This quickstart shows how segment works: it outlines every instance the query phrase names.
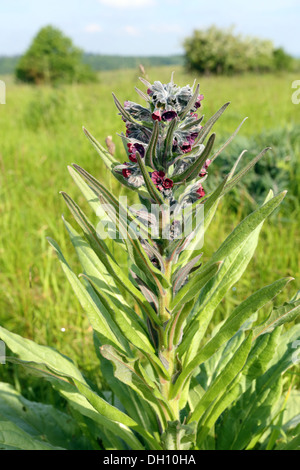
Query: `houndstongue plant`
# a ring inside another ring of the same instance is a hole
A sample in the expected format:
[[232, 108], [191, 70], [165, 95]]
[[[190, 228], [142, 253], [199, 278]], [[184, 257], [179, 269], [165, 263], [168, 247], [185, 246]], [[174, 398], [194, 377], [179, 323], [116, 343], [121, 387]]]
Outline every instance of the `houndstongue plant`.
[[[95, 228], [79, 206], [63, 191], [62, 196], [84, 235], [82, 236], [64, 219], [65, 224], [84, 271], [80, 280], [73, 272], [55, 241], [49, 240], [60, 260], [62, 267], [93, 327], [95, 345], [105, 386], [100, 391], [88, 381], [69, 359], [50, 348], [33, 343], [1, 328], [1, 336], [9, 348], [19, 356], [18, 361], [48, 379], [67, 401], [73, 416], [67, 433], [67, 420], [55, 415], [56, 420], [64, 423], [65, 440], [56, 438], [43, 429], [43, 444], [39, 433], [30, 436], [30, 431], [13, 418], [13, 408], [25, 400], [18, 396], [10, 406], [5, 425], [0, 430], [7, 433], [1, 447], [17, 447], [9, 431], [18, 427], [28, 446], [50, 446], [66, 448], [120, 449], [280, 449], [299, 448], [299, 391], [291, 390], [293, 374], [285, 373], [298, 362], [296, 352], [300, 337], [300, 326], [294, 322], [300, 311], [299, 295], [280, 307], [272, 308], [272, 301], [293, 278], [280, 279], [250, 295], [232, 310], [228, 317], [217, 325], [214, 315], [222, 299], [243, 274], [255, 250], [263, 222], [280, 204], [286, 194], [268, 194], [264, 204], [242, 221], [205, 263], [201, 250], [203, 239], [221, 199], [265, 153], [267, 148], [237, 173], [237, 167], [244, 152], [221, 184], [208, 194], [204, 189], [210, 166], [239, 130], [218, 150], [213, 151], [215, 134], [209, 132], [227, 107], [227, 103], [202, 125], [204, 117], [199, 115], [203, 98], [196, 86], [177, 87], [172, 78], [169, 84], [141, 80], [146, 87], [145, 93], [137, 89], [147, 106], [128, 101], [122, 105], [114, 95], [115, 103], [127, 129], [121, 136], [127, 155], [125, 163], [118, 161], [84, 129], [111, 174], [123, 185], [135, 192], [139, 204], [129, 207], [108, 190], [104, 184], [76, 164], [69, 168], [72, 177], [93, 210], [101, 219]], [[128, 269], [120, 266], [125, 255]], [[293, 322], [287, 330], [283, 330], [285, 322]], [[2, 401], [8, 395], [2, 390]], [[47, 413], [58, 413], [49, 407]], [[257, 315], [265, 307], [265, 313]]]

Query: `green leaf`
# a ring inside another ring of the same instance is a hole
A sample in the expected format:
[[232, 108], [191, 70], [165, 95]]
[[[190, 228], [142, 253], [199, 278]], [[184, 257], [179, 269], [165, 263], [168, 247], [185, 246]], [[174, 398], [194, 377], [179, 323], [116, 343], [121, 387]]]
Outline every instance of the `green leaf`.
[[137, 151], [136, 155], [137, 161], [138, 164], [144, 179], [144, 181], [150, 196], [153, 201], [159, 205], [164, 205], [164, 199], [160, 192], [157, 189], [151, 179], [149, 175], [149, 173], [141, 157]]
[[129, 445], [132, 450], [144, 450], [144, 447], [131, 430], [131, 428], [141, 435], [149, 444], [150, 448], [158, 450], [160, 449], [159, 443], [151, 436], [147, 430], [141, 427], [131, 418], [113, 406], [104, 401], [101, 397], [94, 392], [88, 387], [81, 383], [74, 381], [75, 384], [79, 391], [98, 412], [101, 416], [104, 426], [107, 426], [109, 430], [122, 438]]
[[155, 351], [149, 340], [148, 336], [145, 331], [143, 326], [139, 323], [139, 318], [135, 312], [128, 309], [124, 311], [124, 307], [115, 308], [112, 304], [107, 296], [100, 291], [96, 284], [96, 280], [93, 280], [87, 276], [86, 277], [96, 290], [101, 301], [119, 326], [123, 334], [133, 346], [137, 348], [144, 353], [147, 358], [155, 363], [159, 368], [162, 375], [166, 378], [168, 378], [168, 374], [160, 361], [155, 354]]
[[103, 356], [100, 352], [101, 343], [98, 340], [96, 336], [94, 336], [95, 347], [97, 356], [100, 362], [101, 371], [106, 380], [107, 383], [114, 396], [117, 397], [122, 404], [128, 415], [132, 417], [141, 427], [148, 430], [150, 434], [152, 434], [155, 439], [159, 440], [159, 433], [157, 417], [148, 403], [144, 399], [125, 384], [119, 381], [114, 375], [113, 364]]
[[97, 141], [83, 126], [83, 130], [86, 136], [92, 144], [97, 151], [107, 168], [112, 169], [115, 164], [119, 164], [118, 160], [117, 160]]
[[165, 423], [164, 409], [170, 414], [170, 418], [172, 417], [172, 413], [167, 403], [154, 382], [153, 382], [148, 375], [145, 379], [140, 371], [140, 366], [136, 360], [129, 362], [125, 357], [120, 355], [113, 347], [104, 345], [100, 349], [101, 354], [107, 359], [114, 363], [114, 376], [129, 386], [152, 406], [159, 417], [161, 422]]
[[159, 324], [160, 322], [155, 312], [138, 289], [132, 284], [124, 272], [109, 252], [107, 254], [107, 248], [103, 241], [99, 239], [95, 230], [91, 223], [87, 219], [79, 207], [74, 202], [71, 198], [65, 195], [65, 200], [68, 201], [68, 206], [75, 218], [75, 219], [83, 230], [88, 242], [99, 258], [108, 272], [114, 280], [116, 285], [126, 290], [137, 302], [141, 307], [153, 320], [155, 322]]
[[233, 231], [222, 244], [218, 250], [214, 253], [210, 261], [211, 263], [217, 261], [221, 260], [228, 256], [241, 244], [245, 241], [245, 240], [267, 217], [271, 215], [273, 211], [277, 208], [282, 201], [286, 195], [287, 191], [284, 191], [278, 195], [274, 197], [244, 219]]
[[67, 375], [80, 381], [84, 382], [84, 378], [78, 369], [72, 361], [50, 347], [39, 345], [28, 339], [22, 337], [9, 331], [2, 327], [0, 327], [0, 336], [8, 348], [10, 349], [25, 361], [35, 362], [39, 364], [46, 364], [55, 374], [60, 375], [63, 370], [63, 376]]
[[79, 189], [96, 215], [99, 215], [99, 210], [101, 210], [101, 204], [98, 197], [96, 195], [94, 191], [88, 185], [71, 166], [68, 166], [68, 170], [75, 183]]
[[226, 193], [234, 187], [242, 178], [265, 154], [271, 148], [267, 147], [269, 148], [266, 148], [261, 152], [247, 165], [234, 177], [229, 181], [225, 188], [224, 193], [225, 194]]
[[196, 159], [195, 162], [190, 165], [186, 170], [181, 173], [176, 175], [172, 175], [172, 179], [174, 183], [178, 184], [180, 182], [187, 182], [192, 180], [197, 177], [210, 153], [214, 144], [215, 138], [214, 132], [210, 137], [204, 149]]
[[[59, 259], [63, 270], [75, 293], [82, 307], [86, 313], [93, 329], [103, 342], [107, 342], [122, 350], [127, 350], [126, 342], [122, 338], [119, 328], [114, 323], [103, 305], [95, 302], [95, 298], [92, 298], [90, 293], [88, 293], [86, 289], [72, 270], [65, 259], [59, 247], [55, 241], [49, 238], [48, 239], [49, 242], [54, 249]], [[80, 246], [82, 251], [84, 250], [84, 245], [83, 242]], [[88, 246], [85, 247], [88, 251]]]
[[61, 450], [65, 450], [64, 448], [53, 446], [48, 443], [33, 437], [29, 434], [10, 421], [4, 420], [0, 420], [0, 450]]
[[[58, 377], [64, 377], [75, 385], [78, 391], [88, 400], [99, 415], [97, 419], [103, 426], [128, 443], [131, 448], [136, 450], [143, 449], [143, 447], [130, 428], [131, 427], [153, 442], [153, 438], [149, 437], [148, 433], [139, 427], [136, 422], [124, 413], [108, 403], [98, 395], [92, 391], [75, 365], [69, 360], [56, 351], [48, 347], [39, 345], [30, 340], [23, 338], [0, 327], [0, 336], [9, 348], [15, 353], [22, 358], [22, 362], [27, 361], [38, 369], [43, 366]], [[64, 392], [69, 393], [70, 389], [68, 386], [64, 386], [63, 381], [59, 388]]]
[[204, 394], [197, 405], [194, 410], [188, 418], [188, 422], [198, 421], [206, 410], [218, 397], [223, 391], [233, 380], [244, 366], [249, 353], [251, 348], [252, 338], [252, 334], [249, 334], [245, 340], [238, 349], [235, 353], [232, 358], [225, 367], [208, 389]]
[[200, 364], [205, 361], [221, 346], [233, 336], [250, 317], [281, 292], [281, 290], [294, 278], [286, 278], [276, 281], [272, 284], [261, 289], [250, 296], [237, 306], [215, 335], [200, 350], [192, 362]]
[[[8, 421], [16, 426], [16, 434], [20, 436], [22, 430], [30, 436], [27, 445], [31, 440], [40, 441], [42, 445], [60, 447], [71, 450], [82, 449], [92, 449], [91, 444], [82, 435], [81, 430], [73, 417], [56, 409], [52, 405], [48, 405], [27, 400], [21, 395], [9, 384], [0, 383], [0, 411], [1, 421], [4, 421], [2, 430], [9, 431], [6, 427]], [[17, 446], [17, 440], [13, 443]]]
[[[116, 198], [100, 183], [88, 173], [84, 170], [76, 165], [74, 165], [77, 171], [87, 180], [98, 195], [103, 197], [107, 203], [106, 209], [113, 222], [115, 223], [117, 218], [120, 231], [122, 231], [125, 242], [129, 253], [139, 268], [152, 280], [158, 277], [166, 287], [168, 283], [160, 270], [156, 269], [150, 261], [135, 233], [128, 223], [131, 222], [135, 222], [128, 210], [122, 206]], [[82, 226], [82, 220], [84, 219], [84, 215], [80, 209], [69, 196], [67, 196], [64, 192], [63, 195], [70, 209], [75, 217], [79, 212], [80, 218], [77, 215], [77, 220]], [[92, 243], [93, 248], [97, 249], [94, 239], [99, 243], [99, 238], [96, 234], [94, 229], [92, 240], [88, 239]], [[85, 223], [83, 224], [83, 228], [87, 226], [87, 221], [85, 217]], [[140, 225], [142, 234], [144, 233], [143, 225]], [[101, 240], [101, 246], [105, 245]], [[112, 216], [112, 210], [115, 211]], [[91, 223], [89, 228], [91, 232]], [[103, 259], [100, 260], [104, 263]]]
[[211, 160], [212, 163], [221, 153], [232, 141], [239, 131], [241, 127], [246, 120], [248, 118], [244, 118], [244, 119], [240, 124], [235, 131], [230, 137], [221, 147], [212, 157]]
[[171, 309], [173, 314], [179, 310], [182, 306], [184, 304], [188, 302], [198, 295], [200, 291], [206, 284], [209, 280], [213, 278], [219, 270], [221, 266], [222, 262], [218, 262], [208, 266], [205, 266], [195, 273], [190, 279], [179, 291], [175, 296], [171, 303]]
[[195, 91], [193, 95], [190, 99], [187, 105], [179, 115], [180, 119], [183, 121], [189, 112], [194, 106], [197, 100], [199, 93], [200, 85], [198, 84]]
[[300, 299], [295, 301], [285, 302], [282, 306], [274, 308], [267, 319], [264, 324], [257, 327], [254, 332], [255, 335], [259, 335], [264, 334], [271, 331], [275, 328], [286, 323], [291, 322], [296, 320], [300, 313]]
[[277, 328], [271, 332], [261, 336], [256, 339], [256, 346], [249, 356], [249, 364], [246, 364], [245, 371], [246, 388], [241, 396], [241, 386], [236, 385], [236, 394], [238, 399], [231, 409], [228, 409], [217, 431], [218, 436], [218, 449], [239, 450], [244, 449], [251, 444], [251, 449], [270, 424], [278, 409], [278, 401], [281, 395], [281, 378], [283, 373], [288, 369], [294, 365], [293, 356], [295, 350], [293, 346], [300, 337], [300, 325], [295, 325], [280, 336], [281, 327]]
[[222, 266], [218, 273], [201, 291], [193, 310], [196, 313], [184, 332], [184, 339], [178, 349], [179, 356], [185, 355], [184, 368], [196, 354], [209, 323], [216, 308], [230, 287], [236, 283], [243, 273], [253, 255], [257, 245], [259, 233], [261, 229], [264, 219], [276, 208], [283, 198], [285, 194], [280, 194], [266, 203], [259, 209], [242, 221], [239, 225], [229, 236], [212, 257], [208, 264], [225, 258]]
[[201, 129], [195, 142], [195, 145], [199, 143], [203, 143], [206, 137], [212, 128], [215, 123], [220, 117], [226, 109], [230, 103], [231, 102], [228, 102], [222, 106], [206, 123]]
[[156, 149], [159, 136], [159, 123], [156, 121], [154, 125], [153, 131], [145, 154], [145, 164], [146, 168], [148, 166], [152, 168], [155, 168], [153, 162], [156, 161], [157, 157], [156, 153]]

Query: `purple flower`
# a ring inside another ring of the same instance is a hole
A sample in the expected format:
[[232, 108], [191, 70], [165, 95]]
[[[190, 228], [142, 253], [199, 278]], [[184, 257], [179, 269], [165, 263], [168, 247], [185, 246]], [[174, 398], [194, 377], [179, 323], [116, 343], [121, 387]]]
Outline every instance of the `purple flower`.
[[124, 176], [126, 179], [130, 177], [128, 176], [131, 176], [132, 172], [129, 168], [127, 169], [128, 168], [122, 170], [123, 177]]
[[192, 150], [192, 146], [191, 146], [190, 142], [186, 141], [188, 142], [184, 142], [182, 146], [180, 147], [183, 152], [183, 153], [187, 153], [191, 151]]
[[200, 177], [202, 177], [206, 176], [207, 172], [207, 170], [210, 164], [211, 164], [211, 160], [209, 159], [207, 159], [202, 168], [199, 174]]
[[204, 165], [204, 169], [207, 169], [211, 163], [211, 160], [209, 159], [207, 159]]
[[201, 184], [200, 183], [199, 187], [196, 192], [198, 197], [198, 199], [200, 199], [205, 196], [205, 192]]
[[200, 96], [199, 94], [196, 102], [194, 106], [196, 109], [200, 108], [201, 104], [201, 102], [204, 98], [205, 97], [201, 94]]
[[159, 110], [158, 110], [152, 113], [152, 119], [154, 120], [161, 121], [162, 119], [161, 115]]
[[165, 173], [162, 171], [153, 171], [151, 175], [151, 179], [156, 186], [157, 186], [162, 184], [165, 177]]
[[144, 146], [138, 143], [128, 143], [127, 145], [129, 154], [129, 158], [133, 163], [137, 162], [136, 153], [137, 152], [140, 154], [141, 158], [144, 158], [145, 152]]
[[177, 113], [176, 112], [171, 110], [172, 111], [164, 111], [161, 117], [162, 117], [162, 120], [167, 122], [171, 121], [177, 117]]
[[193, 132], [195, 133], [191, 133], [187, 138], [188, 144], [189, 142], [192, 146], [193, 145], [198, 135], [198, 132]]
[[173, 182], [171, 179], [167, 178], [166, 177], [163, 181], [163, 185], [164, 189], [168, 189], [172, 188], [174, 183]]

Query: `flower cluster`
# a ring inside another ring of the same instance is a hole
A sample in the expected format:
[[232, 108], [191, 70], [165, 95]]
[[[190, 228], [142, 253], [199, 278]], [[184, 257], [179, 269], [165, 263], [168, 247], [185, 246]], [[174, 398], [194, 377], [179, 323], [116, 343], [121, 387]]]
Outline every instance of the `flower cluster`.
[[[114, 171], [121, 173], [127, 185], [133, 188], [139, 188], [145, 183], [137, 157], [138, 153], [147, 168], [151, 181], [164, 198], [176, 200], [176, 193], [180, 186], [180, 176], [184, 177], [187, 170], [198, 161], [205, 147], [201, 141], [201, 118], [197, 112], [201, 106], [204, 97], [199, 92], [199, 86], [196, 90], [188, 85], [184, 87], [179, 87], [172, 81], [166, 85], [156, 80], [152, 85], [144, 79], [140, 79], [147, 87], [147, 93], [139, 92], [147, 102], [147, 108], [131, 101], [125, 101], [124, 106], [119, 109], [126, 128], [126, 134], [122, 136], [126, 148], [129, 162], [115, 166]], [[207, 158], [191, 182], [191, 201], [195, 196], [199, 199], [203, 198], [205, 194], [202, 183], [207, 176], [207, 170], [211, 161]], [[145, 157], [149, 146], [151, 144], [155, 126], [159, 127], [158, 137], [156, 138], [151, 166]], [[197, 176], [200, 178], [196, 193], [193, 188]]]

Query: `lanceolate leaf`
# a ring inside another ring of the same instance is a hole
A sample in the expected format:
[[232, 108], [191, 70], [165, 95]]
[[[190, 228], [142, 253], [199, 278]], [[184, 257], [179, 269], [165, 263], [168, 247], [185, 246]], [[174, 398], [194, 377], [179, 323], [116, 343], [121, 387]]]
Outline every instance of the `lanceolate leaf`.
[[66, 261], [59, 247], [54, 240], [48, 239], [51, 245], [55, 249], [63, 269], [79, 301], [88, 316], [90, 322], [96, 334], [104, 341], [114, 345], [122, 350], [123, 348], [128, 349], [120, 332], [119, 328], [110, 317], [107, 311], [103, 305], [98, 305], [85, 288], [76, 275], [75, 275]]
[[272, 300], [293, 278], [285, 278], [278, 281], [276, 281], [272, 284], [261, 289], [249, 297], [235, 308], [232, 313], [212, 339], [204, 346], [200, 350], [189, 366], [192, 370], [195, 364], [198, 365], [206, 360], [223, 344], [231, 338], [248, 319], [268, 302]]
[[99, 143], [83, 126], [83, 130], [85, 134], [89, 140], [93, 145], [99, 154], [102, 160], [106, 166], [110, 169], [114, 166], [112, 165], [120, 163]]
[[[31, 401], [25, 398], [21, 395], [10, 385], [5, 383], [0, 383], [0, 416], [1, 414], [0, 448], [10, 445], [10, 447], [29, 448], [33, 444], [34, 448], [39, 446], [50, 449], [54, 446], [71, 450], [92, 450], [93, 448], [87, 439], [82, 435], [80, 427], [74, 418], [70, 415], [58, 410], [52, 405], [48, 405]], [[14, 424], [16, 430], [10, 434], [10, 442], [8, 443], [7, 438], [9, 434], [9, 427]], [[23, 435], [24, 439], [18, 440]]]
[[299, 300], [293, 301], [288, 302], [281, 306], [273, 309], [270, 315], [264, 324], [257, 327], [255, 331], [255, 335], [259, 335], [264, 334], [271, 331], [275, 328], [288, 322], [295, 321], [300, 314], [300, 298]]
[[127, 309], [123, 313], [121, 307], [117, 308], [111, 305], [106, 295], [101, 292], [93, 280], [87, 276], [86, 277], [96, 290], [99, 296], [101, 301], [119, 326], [123, 334], [131, 343], [131, 344], [139, 349], [157, 365], [164, 377], [168, 377], [167, 371], [163, 367], [160, 361], [155, 354], [154, 349], [149, 340], [149, 339], [144, 330], [140, 325], [139, 318], [134, 311]]
[[164, 199], [153, 183], [149, 175], [149, 173], [143, 161], [138, 152], [136, 154], [137, 161], [144, 179], [144, 181], [150, 196], [153, 201], [160, 206], [164, 204]]
[[273, 284], [262, 289], [248, 298], [248, 299], [238, 306], [214, 337], [204, 346], [190, 363], [187, 368], [187, 374], [193, 371], [197, 366], [205, 361], [223, 344], [232, 337], [248, 318], [281, 291], [282, 288], [288, 283], [290, 279], [284, 279], [280, 281], [277, 281]]
[[197, 138], [194, 144], [203, 143], [206, 137], [215, 123], [220, 117], [226, 109], [230, 103], [229, 101], [228, 103], [224, 104], [206, 123], [200, 131]]
[[218, 262], [209, 266], [205, 266], [190, 279], [179, 291], [174, 298], [172, 302], [171, 307], [174, 314], [181, 306], [194, 298], [199, 293], [202, 288], [218, 271], [222, 263]]
[[129, 294], [133, 296], [136, 301], [140, 304], [154, 321], [160, 323], [155, 312], [145, 299], [139, 290], [130, 282], [128, 278], [111, 255], [107, 256], [102, 247], [102, 240], [97, 235], [95, 230], [91, 224], [89, 223], [84, 215], [77, 205], [68, 197], [68, 205], [76, 219], [76, 220], [84, 231], [86, 237], [91, 246], [108, 272], [112, 277], [117, 285], [120, 285], [127, 290]]
[[286, 191], [284, 191], [267, 202], [258, 209], [243, 220], [233, 231], [222, 244], [218, 250], [214, 254], [211, 260], [211, 262], [224, 259], [225, 256], [227, 256], [245, 240], [250, 234], [252, 232], [271, 214], [282, 201], [286, 195]]
[[204, 149], [194, 163], [191, 164], [189, 168], [188, 168], [183, 172], [177, 175], [172, 176], [173, 181], [174, 183], [183, 182], [187, 182], [192, 180], [197, 177], [206, 160], [207, 160], [210, 153], [214, 144], [215, 138], [215, 134], [212, 134], [209, 139]]
[[[148, 376], [147, 381], [146, 381], [139, 371], [136, 361], [129, 363], [110, 346], [104, 346], [101, 349], [101, 354], [106, 358], [113, 362], [115, 369], [114, 373], [117, 378], [128, 385], [145, 399], [156, 411], [162, 423], [166, 424], [165, 418], [163, 410], [164, 409], [168, 411], [169, 407], [168, 403], [166, 402], [156, 386]], [[172, 414], [170, 416], [171, 419]]]
[[[110, 427], [112, 431], [121, 436], [133, 448], [137, 448], [142, 449], [143, 447], [128, 426], [135, 428], [138, 432], [139, 428], [132, 419], [116, 408], [109, 404], [94, 392], [90, 388], [77, 368], [73, 365], [71, 361], [49, 347], [37, 345], [33, 341], [23, 338], [0, 327], [0, 336], [5, 342], [10, 349], [21, 357], [23, 361], [30, 361], [38, 366], [43, 363], [49, 370], [60, 376], [65, 377], [73, 382], [81, 394], [86, 397], [91, 404], [100, 414], [99, 418], [103, 417], [102, 421], [104, 426]], [[144, 435], [145, 433], [141, 430]]]
[[180, 119], [184, 119], [192, 108], [193, 108], [197, 100], [199, 93], [199, 91], [200, 85], [198, 84], [195, 91], [193, 96], [191, 98], [186, 107], [180, 115]]
[[181, 385], [185, 380], [188, 375], [188, 365], [196, 355], [198, 351], [204, 335], [211, 320], [213, 313], [229, 288], [236, 283], [246, 268], [255, 250], [261, 226], [259, 226], [253, 233], [245, 243], [230, 256], [225, 259], [219, 273], [203, 288], [193, 309], [196, 313], [190, 322], [186, 327], [184, 333], [184, 338], [178, 349], [178, 354], [184, 356], [184, 366], [183, 371], [178, 378], [174, 386], [174, 395], [179, 390]]
[[245, 175], [265, 154], [270, 148], [266, 148], [261, 152], [244, 168], [234, 177], [229, 181], [225, 188], [224, 194], [233, 188]]
[[251, 348], [252, 336], [250, 333], [224, 369], [213, 383], [204, 394], [193, 412], [189, 417], [188, 422], [198, 421], [206, 410], [206, 408], [212, 404], [223, 391], [232, 381], [241, 370], [245, 363]]
[[212, 163], [222, 152], [232, 141], [239, 131], [241, 127], [246, 120], [248, 118], [245, 118], [238, 127], [235, 131], [230, 137], [221, 147], [212, 157], [211, 160]]
[[154, 169], [154, 163], [157, 158], [156, 151], [157, 144], [159, 135], [159, 125], [157, 121], [154, 125], [153, 132], [146, 151], [145, 156], [145, 165]]
[[[300, 336], [300, 326], [298, 325], [291, 328], [279, 338], [280, 328], [276, 329], [271, 332], [256, 339], [258, 346], [265, 344], [268, 346], [262, 351], [266, 357], [262, 369], [259, 368], [259, 364], [262, 360], [258, 351], [253, 351], [253, 355], [248, 357], [253, 364], [245, 367], [245, 378], [250, 373], [255, 380], [252, 385], [247, 387], [244, 394], [240, 394], [241, 388], [236, 384], [236, 392], [239, 399], [233, 407], [226, 412], [224, 419], [219, 429], [220, 435], [218, 442], [218, 448], [234, 450], [244, 448], [261, 435], [265, 428], [270, 422], [272, 418], [272, 409], [280, 396], [281, 388], [281, 377], [284, 371], [293, 366], [294, 343]], [[267, 341], [274, 338], [276, 341]]]

